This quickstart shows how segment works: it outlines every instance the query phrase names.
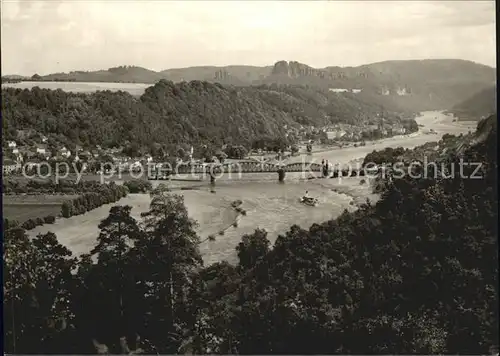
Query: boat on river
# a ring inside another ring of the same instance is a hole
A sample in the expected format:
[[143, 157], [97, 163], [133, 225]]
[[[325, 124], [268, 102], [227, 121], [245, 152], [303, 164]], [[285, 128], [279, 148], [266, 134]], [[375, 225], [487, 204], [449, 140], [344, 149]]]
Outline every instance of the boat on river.
[[316, 206], [318, 203], [318, 199], [310, 197], [305, 197], [305, 196], [299, 199], [300, 204], [301, 203], [310, 206]]

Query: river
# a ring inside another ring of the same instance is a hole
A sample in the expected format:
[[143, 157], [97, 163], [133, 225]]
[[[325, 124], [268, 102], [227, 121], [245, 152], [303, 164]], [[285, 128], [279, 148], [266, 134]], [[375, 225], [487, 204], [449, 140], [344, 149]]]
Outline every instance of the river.
[[[284, 184], [277, 183], [277, 173], [258, 173], [252, 174], [234, 175], [232, 179], [226, 178], [218, 180], [213, 193], [207, 182], [198, 183], [186, 182], [172, 182], [174, 188], [196, 186], [194, 190], [180, 190], [176, 192], [184, 196], [186, 206], [191, 217], [199, 222], [198, 231], [202, 239], [215, 234], [216, 241], [203, 243], [200, 248], [206, 265], [223, 259], [234, 263], [236, 257], [235, 248], [240, 241], [243, 234], [251, 233], [257, 228], [264, 228], [268, 233], [269, 241], [274, 242], [278, 234], [286, 232], [293, 223], [307, 229], [312, 223], [319, 223], [337, 217], [343, 210], [355, 210], [353, 198], [360, 199], [367, 197], [376, 200], [371, 192], [368, 184], [361, 184], [361, 178], [308, 180], [300, 173], [288, 173]], [[340, 149], [303, 156], [293, 157], [291, 161], [328, 159], [331, 163], [344, 164], [364, 157], [367, 153], [387, 147], [400, 147], [411, 148], [432, 141], [437, 141], [445, 133], [459, 134], [474, 130], [476, 123], [466, 122], [453, 122], [452, 118], [439, 112], [425, 112], [417, 119], [422, 131], [409, 137], [396, 137], [370, 143], [365, 146]], [[106, 217], [112, 204], [98, 208], [85, 214], [67, 219], [58, 219], [54, 225], [43, 225], [29, 232], [31, 236], [49, 231], [56, 233], [60, 241], [78, 255], [89, 251], [94, 245], [99, 232], [97, 226], [100, 221]], [[149, 196], [145, 194], [132, 194], [116, 203], [122, 205], [130, 205], [134, 216], [140, 220], [140, 213], [148, 210]], [[297, 201], [307, 189], [311, 196], [319, 198], [319, 204], [315, 207], [304, 206]], [[231, 225], [237, 220], [237, 214], [230, 206], [231, 202], [238, 199], [243, 201], [242, 208], [247, 211], [245, 216], [239, 216], [236, 227]], [[435, 135], [422, 133], [431, 129], [435, 131]], [[218, 235], [222, 230], [224, 235]]]

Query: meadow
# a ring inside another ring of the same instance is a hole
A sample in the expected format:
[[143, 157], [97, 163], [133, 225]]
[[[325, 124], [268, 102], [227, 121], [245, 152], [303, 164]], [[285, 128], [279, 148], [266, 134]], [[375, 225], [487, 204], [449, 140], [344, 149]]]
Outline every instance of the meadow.
[[61, 89], [67, 92], [82, 93], [91, 93], [97, 91], [102, 91], [106, 90], [115, 91], [120, 91], [118, 90], [129, 92], [131, 95], [138, 96], [142, 95], [147, 87], [151, 86], [153, 84], [129, 83], [106, 83], [102, 82], [98, 83], [84, 82], [42, 82], [34, 81], [36, 82], [26, 81], [27, 82], [13, 83], [2, 83], [2, 87], [10, 87], [24, 89], [30, 89], [34, 87], [39, 87], [42, 89], [49, 89], [54, 90]]
[[77, 195], [3, 195], [3, 217], [11, 220], [15, 220], [22, 222], [31, 219], [42, 218], [49, 215], [58, 216], [61, 212], [61, 206], [64, 201], [74, 199]]

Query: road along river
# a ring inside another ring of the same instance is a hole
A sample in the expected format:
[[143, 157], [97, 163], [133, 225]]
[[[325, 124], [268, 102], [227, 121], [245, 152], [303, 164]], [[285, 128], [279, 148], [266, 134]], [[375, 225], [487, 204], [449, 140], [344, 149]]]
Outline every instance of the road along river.
[[[253, 232], [257, 228], [264, 228], [269, 232], [268, 237], [272, 243], [279, 234], [286, 232], [293, 223], [307, 229], [312, 223], [320, 223], [336, 217], [346, 209], [353, 210], [358, 202], [367, 198], [375, 199], [367, 183], [361, 184], [361, 178], [308, 180], [300, 173], [287, 173], [285, 183], [278, 183], [276, 173], [250, 173], [218, 179], [215, 188], [211, 189], [207, 180], [201, 183], [187, 182], [171, 182], [172, 188], [192, 190], [177, 190], [176, 193], [183, 195], [189, 214], [199, 223], [198, 230], [200, 238], [204, 239], [213, 234], [217, 240], [204, 242], [200, 248], [206, 264], [222, 260], [235, 261], [235, 248], [244, 234]], [[400, 147], [411, 148], [432, 141], [438, 141], [444, 133], [459, 134], [475, 129], [476, 123], [464, 122], [452, 122], [452, 118], [437, 112], [426, 112], [416, 120], [421, 125], [424, 132], [433, 129], [438, 135], [429, 135], [418, 133], [412, 136], [390, 138], [362, 147], [339, 149], [305, 156], [293, 157], [292, 161], [328, 159], [332, 163], [344, 164], [363, 157], [372, 151], [390, 147]], [[78, 255], [90, 251], [95, 244], [99, 232], [97, 226], [107, 215], [112, 203], [79, 216], [75, 216], [68, 219], [58, 219], [54, 225], [41, 225], [28, 233], [32, 236], [50, 231], [55, 233], [60, 241]], [[139, 220], [140, 213], [147, 210], [150, 200], [148, 194], [132, 194], [115, 204], [133, 206], [132, 213]], [[319, 198], [319, 204], [315, 207], [305, 206], [297, 201], [308, 190], [310, 196]], [[230, 207], [233, 200], [241, 200], [246, 216], [239, 215]]]

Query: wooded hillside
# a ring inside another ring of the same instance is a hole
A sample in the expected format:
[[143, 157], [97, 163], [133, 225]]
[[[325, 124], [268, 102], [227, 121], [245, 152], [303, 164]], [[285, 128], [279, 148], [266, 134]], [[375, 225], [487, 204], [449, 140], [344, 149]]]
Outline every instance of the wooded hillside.
[[90, 94], [74, 93], [36, 88], [26, 90], [7, 88], [2, 89], [2, 108], [4, 139], [11, 140], [17, 138], [17, 130], [33, 130], [48, 137], [51, 141], [58, 142], [70, 147], [76, 144], [87, 146], [100, 145], [104, 147], [121, 146], [128, 142], [140, 147], [153, 145], [174, 146], [178, 143], [200, 145], [204, 144], [220, 146], [224, 143], [242, 144], [250, 147], [251, 142], [263, 136], [284, 137], [286, 132], [285, 127], [298, 127], [302, 124], [320, 126], [335, 122], [346, 122], [361, 125], [380, 121], [378, 114], [385, 116], [388, 123], [394, 122], [401, 123], [403, 117], [412, 115], [408, 112], [395, 112], [369, 101], [364, 101], [353, 94], [337, 94], [319, 89], [281, 86], [271, 87], [234, 87], [198, 81], [186, 82], [176, 84], [163, 80], [149, 87], [139, 99], [125, 92], [102, 91]]

